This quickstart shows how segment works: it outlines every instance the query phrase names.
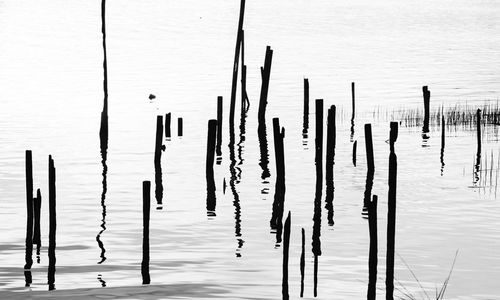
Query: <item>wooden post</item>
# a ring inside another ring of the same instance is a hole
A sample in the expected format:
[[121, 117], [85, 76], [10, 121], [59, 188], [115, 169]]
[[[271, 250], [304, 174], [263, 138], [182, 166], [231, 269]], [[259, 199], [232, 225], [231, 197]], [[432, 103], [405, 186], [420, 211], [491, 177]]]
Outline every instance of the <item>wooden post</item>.
[[171, 136], [171, 114], [170, 112], [165, 115], [165, 136], [166, 138], [170, 138]]
[[302, 299], [304, 292], [304, 287], [305, 267], [305, 230], [303, 227], [301, 231], [302, 236], [301, 243], [301, 252], [300, 263], [301, 283], [300, 296]]
[[479, 109], [477, 109], [476, 113], [476, 117], [477, 135], [477, 152], [480, 153], [481, 153], [481, 110]]
[[178, 119], [178, 136], [183, 136], [183, 120], [180, 116]]
[[271, 228], [277, 230], [276, 235], [276, 242], [279, 243], [281, 242], [282, 229], [282, 221], [284, 209], [285, 193], [285, 172], [284, 149], [283, 141], [284, 137], [284, 129], [280, 126], [279, 122], [279, 118], [273, 118], [273, 125], [274, 143], [276, 162], [276, 179], [275, 194], [274, 198], [273, 205], [272, 217], [270, 222]]
[[398, 122], [391, 122], [390, 127], [390, 145], [389, 168], [389, 178], [388, 183], [389, 187], [388, 196], [388, 214], [387, 221], [388, 219], [387, 232], [387, 246], [386, 269], [386, 300], [393, 300], [394, 284], [394, 264], [395, 242], [396, 202], [397, 172], [397, 157], [395, 153], [394, 145], [398, 136]]
[[217, 102], [217, 130], [216, 150], [217, 156], [221, 156], [222, 154], [221, 148], [222, 146], [222, 132], [223, 112], [223, 97], [218, 95]]
[[336, 140], [336, 108], [334, 104], [328, 109], [327, 122], [327, 134], [326, 157], [326, 206], [328, 213], [328, 222], [329, 226], [334, 226], [334, 221], [333, 219], [334, 213], [333, 201], [334, 197], [334, 181], [333, 183], [334, 176], [333, 171], [335, 154]]
[[[156, 130], [155, 153], [154, 159], [155, 175], [155, 196], [158, 205], [162, 205], [163, 194], [162, 173], [161, 164], [161, 160], [163, 141], [163, 117], [160, 115], [157, 116]], [[161, 210], [161, 207], [157, 208]]]
[[356, 167], [357, 159], [357, 140], [355, 140], [353, 144], [352, 157], [352, 162], [354, 166], [355, 167]]
[[273, 51], [270, 46], [266, 46], [266, 51], [264, 67], [262, 70], [262, 83], [260, 97], [258, 113], [258, 118], [259, 122], [263, 122], [265, 119], [265, 115], [267, 104], [267, 100], [269, 85], [270, 76]]
[[372, 136], [371, 124], [365, 124], [364, 130], [365, 132], [365, 142], [367, 162], [367, 173], [363, 205], [363, 215], [367, 210], [367, 206], [371, 199], [371, 193], [373, 185], [374, 173], [375, 172], [374, 161], [373, 149]]
[[354, 120], [355, 116], [355, 82], [351, 82], [351, 86], [352, 102], [352, 114], [351, 119]]
[[54, 165], [54, 161], [51, 155], [49, 155], [49, 171], [48, 169], [49, 177], [49, 240], [48, 255], [49, 259], [48, 274], [48, 280], [49, 290], [55, 290], [55, 276], [56, 266], [55, 268], [56, 260], [55, 252], [56, 246], [56, 229], [57, 225], [56, 218], [56, 170]]
[[446, 128], [444, 127], [446, 127], [444, 115], [442, 112], [441, 119], [441, 149], [440, 153], [441, 171], [441, 177], [443, 174], [445, 162], [444, 164], [444, 157], [445, 141], [445, 137], [446, 131], [445, 133]]
[[104, 94], [103, 105], [103, 109], [101, 113], [101, 121], [99, 134], [100, 138], [100, 145], [101, 149], [107, 149], [108, 141], [108, 95], [107, 62], [106, 39], [105, 13], [106, 0], [101, 0], [101, 23], [103, 54], [103, 90]]
[[37, 195], [35, 199], [34, 197], [34, 226], [33, 239], [33, 243], [37, 245], [36, 250], [37, 259], [37, 263], [41, 262], [40, 261], [39, 255], [40, 255], [41, 242], [40, 221], [41, 207], [41, 203], [42, 199], [40, 189], [37, 189]]
[[369, 269], [369, 279], [367, 295], [367, 300], [376, 300], [376, 287], [377, 275], [378, 253], [378, 246], [377, 223], [377, 203], [378, 199], [377, 195], [373, 195], [372, 201], [368, 203], [368, 209], [369, 231], [370, 240], [369, 251], [369, 263], [368, 261]]
[[215, 148], [216, 144], [216, 135], [218, 131], [217, 126], [218, 121], [213, 119], [208, 121], [207, 145], [206, 168], [207, 194], [206, 207], [208, 216], [215, 216], [216, 202], [216, 196], [215, 191], [216, 189], [214, 177], [214, 168], [213, 170]]
[[322, 177], [322, 167], [323, 133], [323, 99], [316, 99], [316, 109], [315, 113], [316, 123], [315, 152], [316, 172], [316, 189], [314, 205], [312, 249], [314, 257], [314, 297], [317, 297], [317, 284], [318, 280], [317, 276], [318, 272], [318, 258], [321, 254], [321, 243], [320, 239], [321, 231], [321, 217]]
[[236, 97], [237, 81], [238, 73], [239, 59], [241, 43], [243, 28], [244, 15], [245, 5], [245, 0], [241, 0], [240, 5], [240, 11], [238, 25], [236, 42], [234, 60], [233, 66], [232, 83], [230, 103], [230, 114], [229, 121], [230, 119], [230, 124], [234, 124], [234, 118]]
[[288, 283], [288, 270], [289, 254], [289, 250], [291, 223], [291, 213], [289, 212], [286, 220], [284, 226], [284, 234], [283, 259], [283, 263], [282, 292], [282, 299], [284, 300], [288, 300], [289, 298]]
[[430, 91], [428, 90], [428, 86], [423, 86], [422, 88], [423, 92], [424, 104], [424, 118], [423, 133], [427, 133], [429, 132], [429, 128], [430, 102]]
[[142, 284], [150, 284], [149, 264], [150, 260], [149, 250], [149, 232], [150, 210], [150, 191], [151, 181], [143, 181], [143, 237], [142, 252], [143, 254], [141, 266]]
[[25, 263], [24, 267], [25, 285], [27, 287], [31, 286], [32, 280], [31, 269], [33, 262], [32, 256], [33, 244], [33, 221], [34, 217], [33, 192], [33, 184], [32, 161], [32, 150], [26, 150], [25, 155], [26, 186], [26, 206], [27, 210], [26, 225], [25, 252]]
[[303, 83], [304, 87], [303, 112], [303, 137], [305, 140], [308, 136], [309, 118], [309, 82], [307, 78], [304, 78]]

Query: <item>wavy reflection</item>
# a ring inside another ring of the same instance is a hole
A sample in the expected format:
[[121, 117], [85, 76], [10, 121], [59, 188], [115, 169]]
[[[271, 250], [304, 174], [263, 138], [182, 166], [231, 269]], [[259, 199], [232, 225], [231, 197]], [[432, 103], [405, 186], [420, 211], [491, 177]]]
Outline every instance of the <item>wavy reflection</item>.
[[237, 163], [235, 153], [235, 139], [234, 124], [230, 121], [230, 139], [229, 143], [230, 175], [229, 185], [233, 196], [233, 204], [235, 211], [234, 215], [235, 221], [235, 236], [237, 240], [237, 248], [235, 253], [236, 257], [241, 257], [241, 248], [243, 247], [244, 241], [241, 237], [242, 237], [241, 228], [241, 211], [240, 200], [239, 195], [236, 189], [236, 185], [238, 178], [236, 166]]

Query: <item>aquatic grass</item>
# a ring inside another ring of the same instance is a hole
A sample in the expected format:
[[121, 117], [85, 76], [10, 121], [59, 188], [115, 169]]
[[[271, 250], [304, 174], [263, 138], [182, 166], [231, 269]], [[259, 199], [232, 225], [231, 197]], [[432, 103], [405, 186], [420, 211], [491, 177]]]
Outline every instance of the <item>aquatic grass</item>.
[[[440, 289], [436, 286], [435, 290], [435, 294], [432, 298], [427, 291], [422, 285], [415, 273], [401, 255], [397, 254], [399, 258], [407, 268], [425, 296], [426, 297], [422, 299], [432, 300], [431, 299], [439, 300], [443, 299], [451, 277], [456, 261], [459, 251], [457, 250], [454, 257], [450, 270], [442, 285]], [[413, 294], [409, 291], [403, 283], [396, 279], [397, 284], [401, 287], [396, 287], [396, 290], [400, 292], [402, 295], [399, 299], [405, 300], [409, 299], [410, 300], [417, 300], [418, 298]]]

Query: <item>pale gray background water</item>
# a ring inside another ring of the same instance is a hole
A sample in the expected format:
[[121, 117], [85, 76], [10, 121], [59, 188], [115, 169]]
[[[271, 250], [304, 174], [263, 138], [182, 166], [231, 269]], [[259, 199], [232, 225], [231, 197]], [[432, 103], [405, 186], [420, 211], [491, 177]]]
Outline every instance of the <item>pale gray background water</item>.
[[[109, 120], [108, 181], [106, 231], [102, 234], [107, 260], [98, 265], [100, 250], [95, 240], [101, 224], [101, 166], [98, 135], [102, 96], [102, 54], [100, 24], [100, 1], [24, 1], [0, 0], [0, 257], [0, 294], [23, 290], [25, 210], [24, 150], [33, 149], [35, 187], [41, 187], [43, 197], [42, 226], [43, 260], [33, 268], [33, 290], [45, 290], [47, 258], [47, 154], [53, 154], [57, 169], [58, 212], [56, 289], [61, 290], [99, 288], [98, 273], [106, 281], [108, 292], [124, 295], [131, 290], [110, 288], [135, 286], [141, 291], [140, 267], [142, 230], [141, 181], [154, 179], [153, 159], [156, 115], [170, 112], [185, 119], [185, 136], [167, 141], [163, 164], [165, 190], [163, 211], [151, 210], [151, 291], [164, 296], [210, 297], [275, 299], [281, 297], [281, 248], [276, 248], [268, 227], [274, 190], [274, 152], [269, 134], [271, 183], [261, 183], [256, 118], [260, 85], [259, 67], [263, 64], [266, 44], [274, 49], [268, 109], [268, 133], [271, 133], [271, 117], [278, 116], [286, 129], [285, 146], [287, 185], [285, 210], [292, 210], [290, 297], [298, 298], [299, 286], [300, 227], [307, 229], [306, 298], [312, 298], [312, 255], [310, 251], [315, 178], [313, 150], [302, 147], [302, 79], [308, 76], [311, 86], [311, 99], [324, 98], [327, 105], [334, 104], [349, 117], [350, 81], [357, 82], [358, 115], [355, 138], [358, 142], [358, 168], [351, 167], [348, 119], [339, 127], [335, 171], [335, 226], [329, 227], [323, 210], [322, 239], [323, 254], [320, 258], [318, 299], [359, 299], [365, 296], [367, 279], [368, 229], [360, 214], [366, 175], [362, 123], [374, 121], [365, 114], [380, 106], [384, 109], [421, 106], [421, 85], [430, 85], [433, 106], [497, 101], [500, 90], [500, 19], [500, 3], [493, 1], [297, 1], [247, 1], [245, 21], [245, 54], [248, 67], [248, 92], [251, 103], [242, 157], [241, 182], [235, 186], [240, 195], [242, 247], [238, 249], [232, 193], [222, 194], [222, 178], [229, 179], [228, 147], [223, 146], [223, 164], [216, 167], [217, 217], [209, 220], [205, 211], [205, 182], [204, 173], [207, 119], [216, 117], [216, 97], [221, 94], [228, 105], [239, 1], [108, 1], [107, 14], [109, 87]], [[433, 133], [427, 147], [423, 147], [418, 129], [402, 129], [396, 146], [399, 164], [396, 248], [430, 293], [445, 280], [456, 250], [460, 250], [447, 292], [448, 299], [496, 299], [500, 294], [500, 258], [499, 203], [492, 188], [471, 188], [475, 137], [471, 132], [448, 132], [444, 175], [440, 176], [439, 133]], [[384, 288], [388, 140], [388, 122], [373, 124], [376, 169], [373, 193], [379, 194], [379, 287]], [[396, 257], [396, 278], [414, 294], [425, 299], [403, 262]], [[497, 137], [489, 135], [483, 149], [498, 159]], [[151, 92], [158, 97], [152, 102], [146, 98]], [[311, 128], [314, 117], [314, 105], [311, 100]], [[226, 115], [224, 146], [228, 143]], [[261, 195], [262, 188], [269, 188], [269, 194]]]

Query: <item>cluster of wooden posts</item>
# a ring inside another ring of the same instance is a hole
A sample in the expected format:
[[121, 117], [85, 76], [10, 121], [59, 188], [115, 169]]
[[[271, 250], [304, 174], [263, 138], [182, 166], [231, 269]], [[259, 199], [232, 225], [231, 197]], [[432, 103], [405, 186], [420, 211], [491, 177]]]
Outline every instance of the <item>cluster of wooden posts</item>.
[[[291, 218], [289, 211], [283, 224], [285, 193], [285, 170], [284, 147], [285, 129], [279, 125], [279, 118], [273, 118], [273, 130], [276, 167], [276, 184], [270, 225], [276, 232], [276, 243], [283, 243], [283, 264], [282, 291], [283, 299], [289, 299], [288, 284], [288, 271]], [[364, 210], [367, 214], [370, 240], [369, 251], [369, 278], [367, 299], [376, 299], [377, 260], [377, 208], [378, 196], [371, 194], [375, 169], [372, 138], [371, 124], [365, 124], [364, 128], [367, 164], [367, 176], [364, 197]], [[394, 145], [398, 136], [398, 122], [391, 122], [389, 143], [390, 149], [389, 159], [386, 276], [386, 299], [393, 299], [394, 283], [394, 265], [396, 208], [397, 158]], [[321, 205], [323, 181], [323, 99], [317, 99], [315, 103], [315, 134], [316, 190], [314, 204], [312, 244], [312, 251], [314, 255], [314, 296], [317, 296], [318, 257], [321, 256]], [[27, 202], [26, 250], [24, 271], [26, 286], [30, 286], [32, 282], [31, 269], [33, 262], [33, 245], [36, 245], [36, 251], [39, 258], [41, 246], [40, 229], [41, 192], [38, 188], [36, 198], [33, 194], [32, 151], [26, 150], [26, 182]], [[220, 164], [222, 138], [223, 100], [220, 95], [217, 99], [217, 119], [208, 120], [206, 168], [207, 190], [207, 201], [206, 206], [208, 215], [215, 215], [216, 204], [214, 172], [213, 168], [215, 153]], [[246, 113], [250, 104], [246, 92], [246, 66], [244, 62], [244, 38], [243, 23], [245, 0], [241, 0], [232, 83], [229, 121], [230, 137], [230, 155], [234, 156], [234, 123], [238, 69], [241, 54], [241, 84], [242, 88], [241, 107], [242, 114]], [[261, 69], [262, 82], [258, 112], [259, 126], [258, 130], [264, 176], [270, 177], [267, 167], [267, 144], [265, 118], [273, 52], [267, 45], [264, 65]], [[55, 289], [56, 207], [56, 171], [53, 158], [49, 155], [49, 185], [48, 189], [49, 201], [49, 241], [48, 254], [49, 258], [48, 277], [49, 290]], [[326, 199], [329, 225], [333, 225], [333, 173], [336, 142], [336, 108], [333, 104], [328, 110], [326, 152]], [[156, 187], [155, 192], [158, 204], [162, 205], [163, 189], [161, 182], [161, 152], [164, 148], [163, 143], [163, 127], [167, 139], [171, 137], [171, 113], [165, 115], [165, 126], [162, 116], [157, 116], [155, 152], [154, 158]], [[149, 231], [151, 192], [151, 181], [144, 181], [142, 186], [143, 190], [143, 252], [141, 271], [143, 284], [149, 284], [151, 280], [149, 272]], [[101, 117], [100, 138], [104, 164], [108, 140], [108, 104], [105, 18], [105, 0], [102, 0], [102, 26], [104, 57], [103, 67], [104, 71], [104, 103]], [[304, 123], [303, 136], [307, 138], [309, 114], [309, 80], [304, 79]], [[430, 93], [427, 86], [423, 87], [425, 117], [423, 129], [424, 134], [429, 132]], [[300, 260], [301, 283], [300, 298], [304, 293], [305, 245], [305, 229], [301, 228], [302, 248]], [[476, 115], [477, 133], [477, 155], [480, 160], [481, 146], [481, 112], [478, 108]], [[351, 86], [352, 95], [351, 142], [354, 134], [355, 102], [355, 86], [353, 82]], [[445, 140], [444, 115], [442, 120], [441, 157], [442, 161]], [[178, 136], [183, 136], [183, 125], [182, 118], [178, 118]], [[357, 140], [353, 142], [353, 164], [356, 165]]]
[[[33, 196], [33, 177], [32, 154], [32, 150], [26, 150], [25, 155], [26, 195], [27, 218], [26, 223], [25, 256], [24, 274], [25, 278], [25, 286], [30, 287], [32, 283], [32, 278], [31, 269], [33, 262], [33, 246], [36, 245], [37, 262], [40, 263], [41, 237], [40, 227], [41, 217], [41, 210], [42, 198], [40, 189], [37, 189], [36, 197]], [[56, 172], [53, 159], [49, 154], [48, 163], [48, 175], [49, 183], [48, 187], [49, 203], [49, 240], [48, 253], [49, 261], [47, 282], [49, 286], [49, 290], [55, 289], [55, 270], [56, 258], [55, 254], [56, 242]]]

